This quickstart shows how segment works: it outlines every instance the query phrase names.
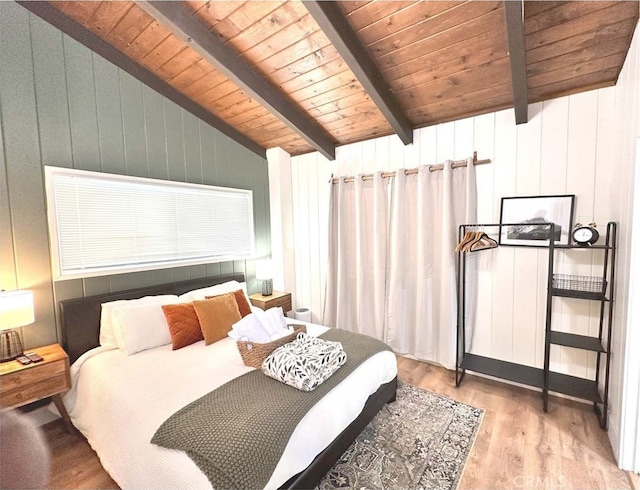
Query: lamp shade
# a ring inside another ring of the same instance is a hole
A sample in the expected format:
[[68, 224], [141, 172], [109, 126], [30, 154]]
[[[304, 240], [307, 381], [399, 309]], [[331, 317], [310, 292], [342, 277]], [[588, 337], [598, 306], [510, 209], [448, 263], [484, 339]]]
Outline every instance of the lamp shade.
[[269, 280], [273, 278], [273, 264], [271, 259], [265, 259], [258, 262], [256, 266], [256, 279], [262, 281]]
[[24, 290], [19, 290], [15, 291], [0, 291], [0, 330], [6, 330], [31, 324], [35, 321], [34, 314], [34, 309], [33, 292]]

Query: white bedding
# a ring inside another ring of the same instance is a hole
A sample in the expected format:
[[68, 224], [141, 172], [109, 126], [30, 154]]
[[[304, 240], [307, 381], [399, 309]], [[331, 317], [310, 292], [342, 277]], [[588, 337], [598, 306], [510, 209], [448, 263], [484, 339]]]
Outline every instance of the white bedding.
[[[233, 339], [227, 338], [208, 346], [203, 341], [173, 352], [170, 344], [127, 356], [118, 349], [96, 348], [83, 355], [71, 366], [72, 390], [65, 396], [64, 401], [74, 425], [82, 432], [98, 455], [105, 469], [122, 488], [148, 489], [153, 488], [212, 488], [207, 478], [184, 452], [155, 446], [149, 442], [160, 424], [179, 409], [232, 379], [252, 369], [243, 365]], [[360, 413], [368, 397], [382, 385], [392, 380], [398, 374], [395, 356], [388, 351], [379, 353], [366, 361], [319, 402], [302, 420], [294, 432], [266, 488], [276, 488], [301, 471]], [[322, 325], [307, 324], [309, 334], [318, 335], [327, 330]]]

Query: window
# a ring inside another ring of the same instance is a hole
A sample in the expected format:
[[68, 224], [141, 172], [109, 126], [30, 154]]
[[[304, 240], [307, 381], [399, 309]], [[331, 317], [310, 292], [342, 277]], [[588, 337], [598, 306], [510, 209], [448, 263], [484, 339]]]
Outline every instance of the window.
[[254, 253], [254, 230], [252, 204], [252, 191], [125, 176], [52, 167], [45, 167], [46, 190], [52, 259], [55, 279], [68, 279], [231, 260], [246, 257]]

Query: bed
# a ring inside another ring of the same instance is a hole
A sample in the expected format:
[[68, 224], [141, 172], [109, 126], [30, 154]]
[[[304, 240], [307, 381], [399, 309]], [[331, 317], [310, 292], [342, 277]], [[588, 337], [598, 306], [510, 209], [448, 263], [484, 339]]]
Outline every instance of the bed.
[[[227, 338], [207, 346], [200, 342], [172, 352], [171, 343], [128, 356], [119, 350], [99, 347], [100, 312], [102, 303], [118, 300], [168, 294], [180, 295], [192, 290], [232, 281], [244, 282], [244, 275], [235, 274], [168, 284], [60, 302], [63, 343], [72, 363], [73, 389], [64, 399], [74, 425], [83, 433], [100, 458], [105, 469], [122, 488], [211, 488], [208, 479], [184, 452], [155, 446], [149, 442], [155, 430], [165, 419], [184, 406], [233, 378], [252, 369], [243, 365], [233, 339]], [[271, 488], [311, 488], [317, 484], [384, 404], [395, 399], [397, 366], [392, 352], [381, 352], [368, 359], [316, 404], [296, 427], [266, 487]], [[320, 335], [326, 327], [307, 323], [309, 333]]]

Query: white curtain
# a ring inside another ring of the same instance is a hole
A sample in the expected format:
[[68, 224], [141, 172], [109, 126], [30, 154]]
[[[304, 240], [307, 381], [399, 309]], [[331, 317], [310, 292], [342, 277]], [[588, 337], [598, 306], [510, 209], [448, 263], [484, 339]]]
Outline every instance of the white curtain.
[[[455, 364], [456, 320], [456, 254], [457, 232], [459, 224], [475, 222], [477, 201], [474, 165], [471, 157], [465, 168], [452, 170], [449, 161], [444, 166], [444, 170], [431, 172], [427, 166], [420, 167], [417, 174], [405, 175], [404, 169], [397, 170], [388, 193], [389, 179], [384, 179], [378, 173], [372, 181], [364, 181], [358, 176], [353, 183], [340, 183], [332, 186], [329, 231], [329, 268], [324, 322], [328, 325], [368, 334], [384, 340], [399, 354], [406, 354], [453, 368]], [[390, 212], [386, 207], [390, 200]]]
[[465, 169], [452, 170], [449, 162], [445, 163], [443, 172], [431, 172], [428, 167], [420, 167], [417, 174], [405, 175], [403, 170], [397, 171], [393, 184], [392, 213], [390, 223], [389, 254], [389, 271], [385, 341], [399, 354], [408, 354], [420, 359], [436, 362], [448, 368], [455, 367], [456, 325], [457, 321], [456, 286], [456, 255], [457, 233], [459, 224], [475, 222], [476, 196], [474, 167], [471, 159]]
[[380, 339], [384, 339], [387, 245], [388, 199], [389, 179], [383, 178], [380, 172], [371, 180], [364, 180], [358, 175], [353, 183], [345, 183], [343, 179], [331, 188], [329, 224], [329, 267], [327, 279], [327, 299], [324, 317], [324, 324], [370, 335]]

